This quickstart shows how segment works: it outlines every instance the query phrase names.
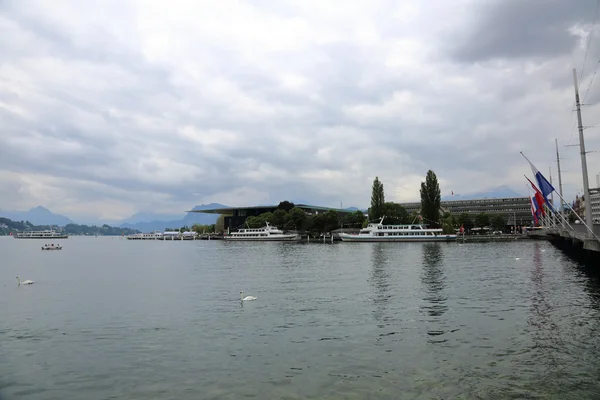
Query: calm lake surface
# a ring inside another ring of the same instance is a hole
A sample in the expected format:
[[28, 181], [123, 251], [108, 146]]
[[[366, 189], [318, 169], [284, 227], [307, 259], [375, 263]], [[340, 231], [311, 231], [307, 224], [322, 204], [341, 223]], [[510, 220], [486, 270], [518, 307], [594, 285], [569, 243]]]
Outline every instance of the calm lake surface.
[[[587, 399], [600, 398], [600, 285], [547, 242], [471, 243], [338, 243], [334, 244], [230, 243], [219, 241], [129, 241], [118, 238], [73, 237], [62, 241], [63, 251], [41, 252], [42, 241], [0, 238], [0, 392], [1, 400], [26, 399], [318, 399], [484, 399], [515, 398]], [[17, 287], [15, 276], [36, 281], [34, 285]], [[241, 305], [239, 290], [259, 298]]]

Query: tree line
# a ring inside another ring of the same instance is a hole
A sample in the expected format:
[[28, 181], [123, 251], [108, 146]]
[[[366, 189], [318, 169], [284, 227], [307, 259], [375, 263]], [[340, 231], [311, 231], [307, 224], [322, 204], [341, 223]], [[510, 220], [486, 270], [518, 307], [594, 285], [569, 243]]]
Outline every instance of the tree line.
[[97, 235], [116, 236], [127, 235], [140, 232], [136, 230], [128, 228], [113, 227], [106, 224], [99, 226], [92, 226], [76, 224], [68, 224], [63, 227], [59, 227], [54, 225], [35, 225], [28, 221], [13, 221], [7, 218], [0, 217], [0, 235], [8, 235], [12, 232], [13, 234], [17, 232], [32, 231], [55, 230], [70, 235]]
[[445, 233], [453, 233], [462, 225], [466, 231], [476, 227], [490, 227], [495, 230], [504, 230], [506, 223], [501, 214], [492, 215], [485, 213], [481, 213], [473, 217], [466, 212], [456, 216], [448, 212], [443, 212], [441, 206], [441, 193], [436, 174], [430, 169], [420, 187], [421, 212], [409, 214], [403, 206], [397, 203], [385, 201], [384, 185], [376, 176], [372, 185], [371, 206], [368, 211], [369, 220], [373, 221], [385, 216], [385, 221], [389, 224], [406, 224], [423, 223], [432, 228], [442, 228]]
[[[246, 220], [243, 226], [237, 228], [259, 228], [264, 227], [267, 223], [280, 229], [289, 231], [292, 230], [296, 231], [307, 232], [313, 236], [317, 236], [325, 232], [329, 232], [343, 227], [360, 228], [366, 224], [366, 216], [362, 211], [358, 210], [347, 214], [342, 217], [336, 210], [330, 210], [323, 212], [318, 212], [314, 214], [306, 212], [293, 203], [286, 200], [279, 203], [276, 211], [263, 213], [257, 216], [249, 216]], [[202, 226], [196, 225], [192, 228], [206, 229], [205, 232], [210, 232], [211, 226]]]

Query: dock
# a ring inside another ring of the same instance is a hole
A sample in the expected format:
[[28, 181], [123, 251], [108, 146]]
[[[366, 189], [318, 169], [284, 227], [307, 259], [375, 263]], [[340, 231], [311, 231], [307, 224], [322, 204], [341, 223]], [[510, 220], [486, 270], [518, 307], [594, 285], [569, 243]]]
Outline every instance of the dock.
[[163, 233], [145, 233], [133, 234], [126, 237], [127, 240], [157, 240], [162, 241], [185, 240], [185, 241], [192, 240], [220, 240], [224, 237], [222, 234], [216, 234], [212, 233], [208, 234], [201, 234], [186, 232], [182, 233], [176, 232], [167, 232]]

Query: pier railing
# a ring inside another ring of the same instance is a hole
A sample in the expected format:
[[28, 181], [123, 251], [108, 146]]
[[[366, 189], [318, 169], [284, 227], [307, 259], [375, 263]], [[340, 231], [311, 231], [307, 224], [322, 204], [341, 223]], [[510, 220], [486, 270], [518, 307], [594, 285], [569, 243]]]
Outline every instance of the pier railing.
[[600, 224], [595, 224], [591, 227], [596, 237], [592, 236], [584, 224], [570, 224], [569, 226], [565, 225], [566, 226], [558, 225], [547, 228], [547, 233], [552, 236], [559, 236], [564, 239], [568, 239], [582, 243], [584, 249], [596, 252], [600, 252], [600, 242], [598, 239], [600, 236]]

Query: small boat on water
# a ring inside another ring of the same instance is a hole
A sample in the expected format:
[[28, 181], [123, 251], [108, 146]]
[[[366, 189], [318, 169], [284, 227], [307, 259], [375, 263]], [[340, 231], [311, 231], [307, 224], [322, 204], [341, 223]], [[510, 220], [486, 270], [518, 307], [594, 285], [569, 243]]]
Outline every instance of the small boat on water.
[[267, 221], [265, 226], [260, 228], [244, 228], [223, 237], [224, 240], [229, 241], [297, 241], [301, 239], [300, 234], [286, 234], [281, 230], [276, 227], [270, 226]]
[[383, 221], [385, 217], [382, 217], [378, 223], [369, 223], [366, 228], [360, 230], [358, 234], [339, 233], [339, 236], [342, 241], [355, 242], [427, 242], [450, 241], [456, 240], [457, 234], [444, 234], [442, 229], [427, 228], [427, 225], [423, 224], [393, 225], [383, 225]]
[[42, 246], [41, 250], [62, 250], [62, 246], [58, 245], [50, 244], [52, 245], [46, 245]]

